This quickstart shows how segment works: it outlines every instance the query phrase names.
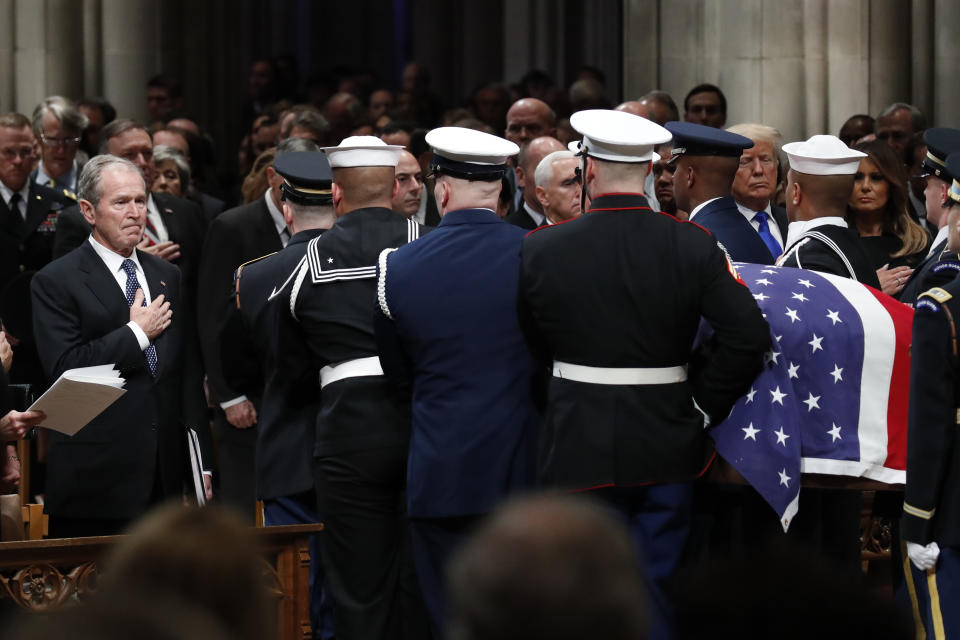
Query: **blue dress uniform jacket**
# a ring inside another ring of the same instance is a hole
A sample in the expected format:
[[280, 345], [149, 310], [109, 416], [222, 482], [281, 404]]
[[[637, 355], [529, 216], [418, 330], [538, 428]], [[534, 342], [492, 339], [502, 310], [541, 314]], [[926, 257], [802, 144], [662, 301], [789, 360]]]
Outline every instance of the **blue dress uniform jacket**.
[[297, 232], [283, 250], [242, 266], [238, 269], [236, 285], [237, 305], [228, 319], [225, 331], [240, 331], [249, 336], [248, 340], [224, 340], [223, 345], [248, 344], [257, 348], [251, 354], [235, 347], [222, 349], [223, 371], [230, 386], [248, 393], [246, 385], [262, 383], [262, 387], [254, 387], [249, 393], [262, 398], [259, 409], [256, 454], [257, 497], [264, 500], [313, 491], [313, 481], [311, 469], [316, 414], [319, 407], [318, 370], [307, 352], [298, 347], [300, 329], [290, 315], [284, 295], [289, 295], [290, 283], [288, 276], [304, 261], [309, 241], [321, 234], [322, 228]]
[[435, 232], [388, 255], [379, 275], [380, 314], [376, 328], [381, 362], [386, 374], [397, 381], [412, 382], [412, 429], [407, 478], [408, 513], [412, 517], [448, 517], [487, 513], [510, 491], [529, 486], [533, 478], [535, 431], [538, 418], [530, 392], [535, 363], [520, 329], [516, 308], [521, 244], [526, 231], [501, 220], [489, 208], [447, 212]]
[[960, 255], [954, 251], [949, 251], [946, 247], [947, 240], [943, 241], [934, 247], [930, 254], [919, 263], [897, 299], [907, 304], [914, 304], [920, 294], [934, 287], [941, 287], [954, 279], [960, 270]]
[[655, 385], [597, 384], [552, 377], [539, 453], [539, 473], [544, 483], [570, 488], [689, 481], [703, 469], [711, 448], [706, 435], [703, 416], [693, 402], [715, 422], [721, 421], [761, 368], [763, 353], [770, 344], [769, 328], [748, 289], [736, 277], [713, 237], [697, 225], [651, 211], [641, 195], [619, 194], [596, 197], [587, 213], [573, 221], [533, 231], [524, 241], [520, 292], [524, 326], [537, 353], [555, 361], [601, 368], [652, 368], [684, 366], [691, 361], [691, 350], [702, 316], [711, 324], [716, 334], [711, 357], [704, 365], [692, 364], [687, 381]]
[[958, 335], [960, 315], [960, 280], [954, 280], [942, 288], [934, 288], [920, 295], [915, 308], [913, 331], [908, 439], [907, 477], [901, 533], [904, 540], [921, 544], [935, 541], [941, 546], [960, 546], [960, 440], [957, 435], [960, 400], [960, 359], [958, 355]]
[[[738, 209], [735, 200], [727, 195], [707, 203], [696, 215], [693, 221], [711, 232], [723, 246], [733, 261], [771, 265], [778, 256], [772, 256], [770, 251], [751, 224]], [[771, 215], [769, 224], [777, 224]]]

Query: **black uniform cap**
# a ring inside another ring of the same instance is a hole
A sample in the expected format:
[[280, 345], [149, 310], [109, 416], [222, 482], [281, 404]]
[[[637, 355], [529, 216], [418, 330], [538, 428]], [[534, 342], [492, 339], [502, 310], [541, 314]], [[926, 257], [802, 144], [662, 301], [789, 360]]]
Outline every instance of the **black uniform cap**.
[[332, 202], [331, 188], [333, 177], [332, 170], [324, 152], [309, 151], [305, 152], [294, 152], [283, 154], [276, 158], [273, 165], [276, 172], [285, 179], [281, 188], [282, 198], [296, 204], [309, 206], [326, 205]]
[[932, 175], [949, 184], [959, 175], [947, 169], [947, 160], [950, 155], [956, 152], [960, 152], [960, 130], [949, 128], [932, 128], [924, 131], [923, 139], [927, 146], [927, 153], [920, 170], [920, 175], [924, 177]]
[[714, 156], [739, 158], [743, 150], [754, 146], [753, 141], [743, 136], [720, 129], [688, 122], [668, 121], [664, 126], [673, 136], [673, 147], [671, 161], [682, 155], [699, 156]]

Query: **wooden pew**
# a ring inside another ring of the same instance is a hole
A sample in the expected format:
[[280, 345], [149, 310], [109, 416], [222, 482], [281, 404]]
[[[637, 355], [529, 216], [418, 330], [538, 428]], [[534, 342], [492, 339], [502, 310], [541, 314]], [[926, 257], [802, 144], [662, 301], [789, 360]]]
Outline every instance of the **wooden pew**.
[[[100, 561], [126, 536], [104, 536], [100, 537], [36, 540], [0, 543], [0, 599], [7, 598], [28, 612], [48, 612], [88, 598], [95, 592]], [[307, 640], [312, 637], [309, 614], [309, 537], [323, 529], [323, 524], [311, 524], [256, 528], [255, 535], [263, 555], [265, 588], [277, 602], [278, 640]]]

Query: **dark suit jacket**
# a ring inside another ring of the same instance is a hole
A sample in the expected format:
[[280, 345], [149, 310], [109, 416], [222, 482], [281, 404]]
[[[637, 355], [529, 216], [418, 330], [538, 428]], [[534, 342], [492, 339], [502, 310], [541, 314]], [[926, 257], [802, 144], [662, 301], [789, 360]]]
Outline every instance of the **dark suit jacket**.
[[504, 219], [507, 223], [513, 224], [522, 228], [530, 230], [537, 228], [539, 226], [529, 214], [526, 209], [522, 204], [520, 208], [506, 216]]
[[[181, 270], [184, 287], [184, 299], [192, 301], [195, 290], [200, 254], [206, 229], [206, 220], [197, 203], [162, 193], [153, 193], [152, 195], [172, 241], [180, 244], [181, 256], [174, 262]], [[61, 212], [53, 245], [53, 258], [58, 258], [81, 246], [91, 232], [91, 227], [83, 217], [78, 205], [72, 205]]]
[[[288, 300], [292, 283], [288, 278], [305, 256], [309, 241], [322, 233], [322, 229], [311, 229], [297, 233], [283, 250], [260, 260], [245, 264], [237, 271], [237, 303], [231, 307], [223, 332], [222, 357], [224, 374], [228, 383], [249, 397], [261, 397], [258, 413], [256, 456], [257, 498], [270, 499], [304, 493], [313, 489], [312, 463], [315, 423], [319, 405], [318, 368], [298, 337], [301, 329], [289, 312]], [[270, 295], [281, 290], [285, 295]]]
[[[241, 264], [282, 249], [282, 243], [263, 197], [222, 213], [211, 222], [203, 248], [198, 280], [197, 321], [211, 398], [217, 404], [245, 394], [226, 380], [221, 361], [224, 337], [220, 332], [233, 302], [234, 273]], [[240, 432], [249, 430], [227, 429], [221, 433], [229, 437], [245, 438]], [[219, 420], [220, 425], [225, 426], [225, 421]], [[262, 389], [262, 379], [257, 386]]]
[[709, 230], [724, 247], [733, 261], [771, 265], [778, 256], [773, 256], [755, 229], [739, 210], [733, 197], [727, 196], [709, 202], [693, 217], [693, 222]]
[[[130, 313], [123, 291], [88, 241], [37, 273], [32, 284], [35, 334], [44, 337], [37, 342], [41, 360], [51, 381], [72, 368], [115, 363], [125, 379], [125, 394], [73, 437], [50, 431], [45, 512], [61, 517], [130, 519], [142, 513], [153, 501], [155, 476], [164, 498], [181, 495], [186, 468], [184, 424], [198, 428], [205, 422], [201, 388], [186, 381], [193, 377], [185, 374], [196, 351], [184, 346], [189, 325], [179, 313], [183, 303], [179, 270], [163, 260], [138, 252], [152, 298], [162, 294], [172, 303], [173, 323], [155, 340], [159, 372], [154, 379], [133, 331], [127, 325]], [[203, 448], [209, 453], [209, 437], [199, 428]]]
[[780, 232], [782, 240], [785, 242], [788, 235], [788, 228], [789, 224], [786, 209], [775, 205], [771, 204], [771, 212]]

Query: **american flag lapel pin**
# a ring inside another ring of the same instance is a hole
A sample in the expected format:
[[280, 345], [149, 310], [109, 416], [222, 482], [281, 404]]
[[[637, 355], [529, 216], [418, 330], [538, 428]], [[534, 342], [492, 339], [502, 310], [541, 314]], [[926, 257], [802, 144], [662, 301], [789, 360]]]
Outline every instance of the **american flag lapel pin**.
[[161, 280], [160, 283], [162, 287], [166, 287], [166, 285], [165, 281]]

